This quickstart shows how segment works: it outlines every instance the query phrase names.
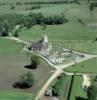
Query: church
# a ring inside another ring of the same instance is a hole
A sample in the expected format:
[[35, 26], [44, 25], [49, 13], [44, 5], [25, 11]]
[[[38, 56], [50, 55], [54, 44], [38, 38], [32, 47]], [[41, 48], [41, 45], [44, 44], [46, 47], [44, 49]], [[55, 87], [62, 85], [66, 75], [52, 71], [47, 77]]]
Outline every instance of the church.
[[40, 40], [36, 42], [32, 42], [31, 47], [30, 45], [30, 50], [38, 52], [44, 52], [48, 51], [48, 35], [47, 37], [46, 33], [44, 33], [42, 39], [40, 39]]

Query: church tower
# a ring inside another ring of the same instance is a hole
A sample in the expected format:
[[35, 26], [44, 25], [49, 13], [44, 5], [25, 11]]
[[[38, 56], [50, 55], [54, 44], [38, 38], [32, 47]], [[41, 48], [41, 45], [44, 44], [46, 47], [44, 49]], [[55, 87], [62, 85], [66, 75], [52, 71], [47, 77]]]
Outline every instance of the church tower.
[[48, 37], [45, 32], [43, 35], [43, 41], [44, 43], [48, 43]]

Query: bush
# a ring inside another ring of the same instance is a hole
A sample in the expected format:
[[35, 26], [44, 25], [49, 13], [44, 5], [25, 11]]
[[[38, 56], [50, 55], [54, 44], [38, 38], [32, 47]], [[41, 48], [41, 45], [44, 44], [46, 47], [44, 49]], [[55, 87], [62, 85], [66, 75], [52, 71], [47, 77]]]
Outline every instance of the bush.
[[32, 69], [35, 68], [33, 69], [37, 68], [37, 67], [40, 63], [39, 57], [35, 55], [32, 55], [31, 58], [31, 67]]
[[13, 87], [18, 88], [25, 89], [23, 88], [28, 88], [32, 87], [33, 83], [34, 85], [34, 80], [33, 76], [31, 72], [26, 72], [28, 73], [24, 73], [24, 74], [20, 76], [20, 78], [19, 82], [14, 83], [13, 86]]
[[6, 20], [4, 20], [1, 27], [1, 32], [2, 36], [8, 36], [10, 31], [10, 25], [8, 21]]
[[11, 9], [14, 10], [15, 8], [15, 6], [11, 6]]

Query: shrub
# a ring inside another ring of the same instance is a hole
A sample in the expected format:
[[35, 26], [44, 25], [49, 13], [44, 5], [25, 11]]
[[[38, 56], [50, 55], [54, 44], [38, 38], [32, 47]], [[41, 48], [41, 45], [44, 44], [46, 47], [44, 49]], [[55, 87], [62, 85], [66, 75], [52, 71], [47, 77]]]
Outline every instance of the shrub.
[[37, 67], [40, 63], [39, 57], [35, 55], [32, 55], [31, 58], [31, 67], [33, 68], [37, 68]]
[[15, 8], [15, 6], [11, 6], [11, 9], [14, 10]]
[[34, 85], [34, 80], [33, 76], [31, 72], [26, 72], [28, 73], [24, 73], [24, 74], [20, 76], [20, 78], [19, 82], [14, 83], [13, 86], [13, 87], [18, 88], [25, 89], [23, 88], [28, 88], [32, 87], [33, 83]]

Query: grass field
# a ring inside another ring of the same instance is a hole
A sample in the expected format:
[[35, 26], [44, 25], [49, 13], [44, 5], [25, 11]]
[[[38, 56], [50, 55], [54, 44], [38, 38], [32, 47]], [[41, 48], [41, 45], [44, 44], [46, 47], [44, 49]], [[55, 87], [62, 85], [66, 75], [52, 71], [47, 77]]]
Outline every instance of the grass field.
[[65, 71], [76, 72], [82, 72], [86, 73], [84, 72], [89, 73], [97, 73], [97, 58], [93, 58], [91, 59], [90, 59], [81, 63], [75, 65], [65, 69]]
[[0, 99], [3, 100], [34, 100], [33, 95], [31, 94], [21, 92], [17, 92], [9, 91], [11, 92], [7, 91], [0, 91]]
[[[71, 91], [70, 100], [80, 100], [76, 98], [79, 97], [86, 99], [84, 98], [87, 98], [85, 91], [84, 92], [81, 86], [82, 84], [81, 85], [82, 81], [82, 78], [79, 76], [75, 76], [74, 78], [72, 90]], [[83, 99], [82, 98], [82, 100], [83, 100]]]
[[11, 53], [15, 54], [13, 53], [19, 53], [23, 47], [23, 45], [21, 44], [19, 44], [14, 41], [4, 38], [1, 38], [0, 36], [0, 54], [13, 54]]
[[89, 28], [87, 28], [79, 23], [78, 22], [74, 23], [68, 22], [70, 23], [68, 23], [61, 25], [56, 25], [46, 26], [48, 27], [44, 30], [42, 30], [42, 26], [34, 26], [29, 30], [24, 28], [20, 33], [20, 37], [27, 40], [31, 40], [39, 38], [44, 32], [46, 32], [50, 40], [60, 40], [58, 41], [62, 40], [60, 41], [65, 40], [87, 40], [85, 41], [90, 40], [94, 40], [97, 34], [96, 32], [93, 32], [93, 34]]
[[[66, 10], [72, 6], [70, 5], [66, 5], [66, 6], [65, 8], [63, 4], [62, 4], [57, 5], [59, 4], [26, 4], [26, 5], [23, 3], [28, 2], [34, 2], [38, 1], [41, 2], [39, 1], [46, 2], [51, 2], [52, 0], [45, 0], [47, 1], [43, 0], [34, 0], [36, 1], [32, 0], [27, 0], [29, 1], [24, 0], [20, 1], [21, 0], [0, 0], [1, 5], [3, 2], [4, 3], [6, 4], [4, 5], [2, 5], [0, 7], [0, 14], [18, 13], [26, 14], [30, 12], [30, 11], [33, 12], [42, 12], [46, 14], [47, 14], [47, 10], [49, 15], [51, 11], [52, 14], [52, 11], [50, 10], [55, 10], [57, 8], [59, 8], [59, 9], [58, 9], [60, 13], [63, 12], [64, 9], [66, 9]], [[42, 8], [40, 9], [32, 10], [28, 10], [27, 12], [26, 8], [30, 8], [34, 6], [37, 6], [38, 5]], [[20, 5], [16, 5], [16, 3], [19, 3], [17, 2], [22, 3]], [[12, 11], [11, 7], [14, 6], [15, 7]], [[63, 5], [61, 7], [60, 9], [60, 7], [60, 5]], [[54, 1], [56, 0], [53, 0]], [[44, 8], [45, 7], [47, 8]]]

